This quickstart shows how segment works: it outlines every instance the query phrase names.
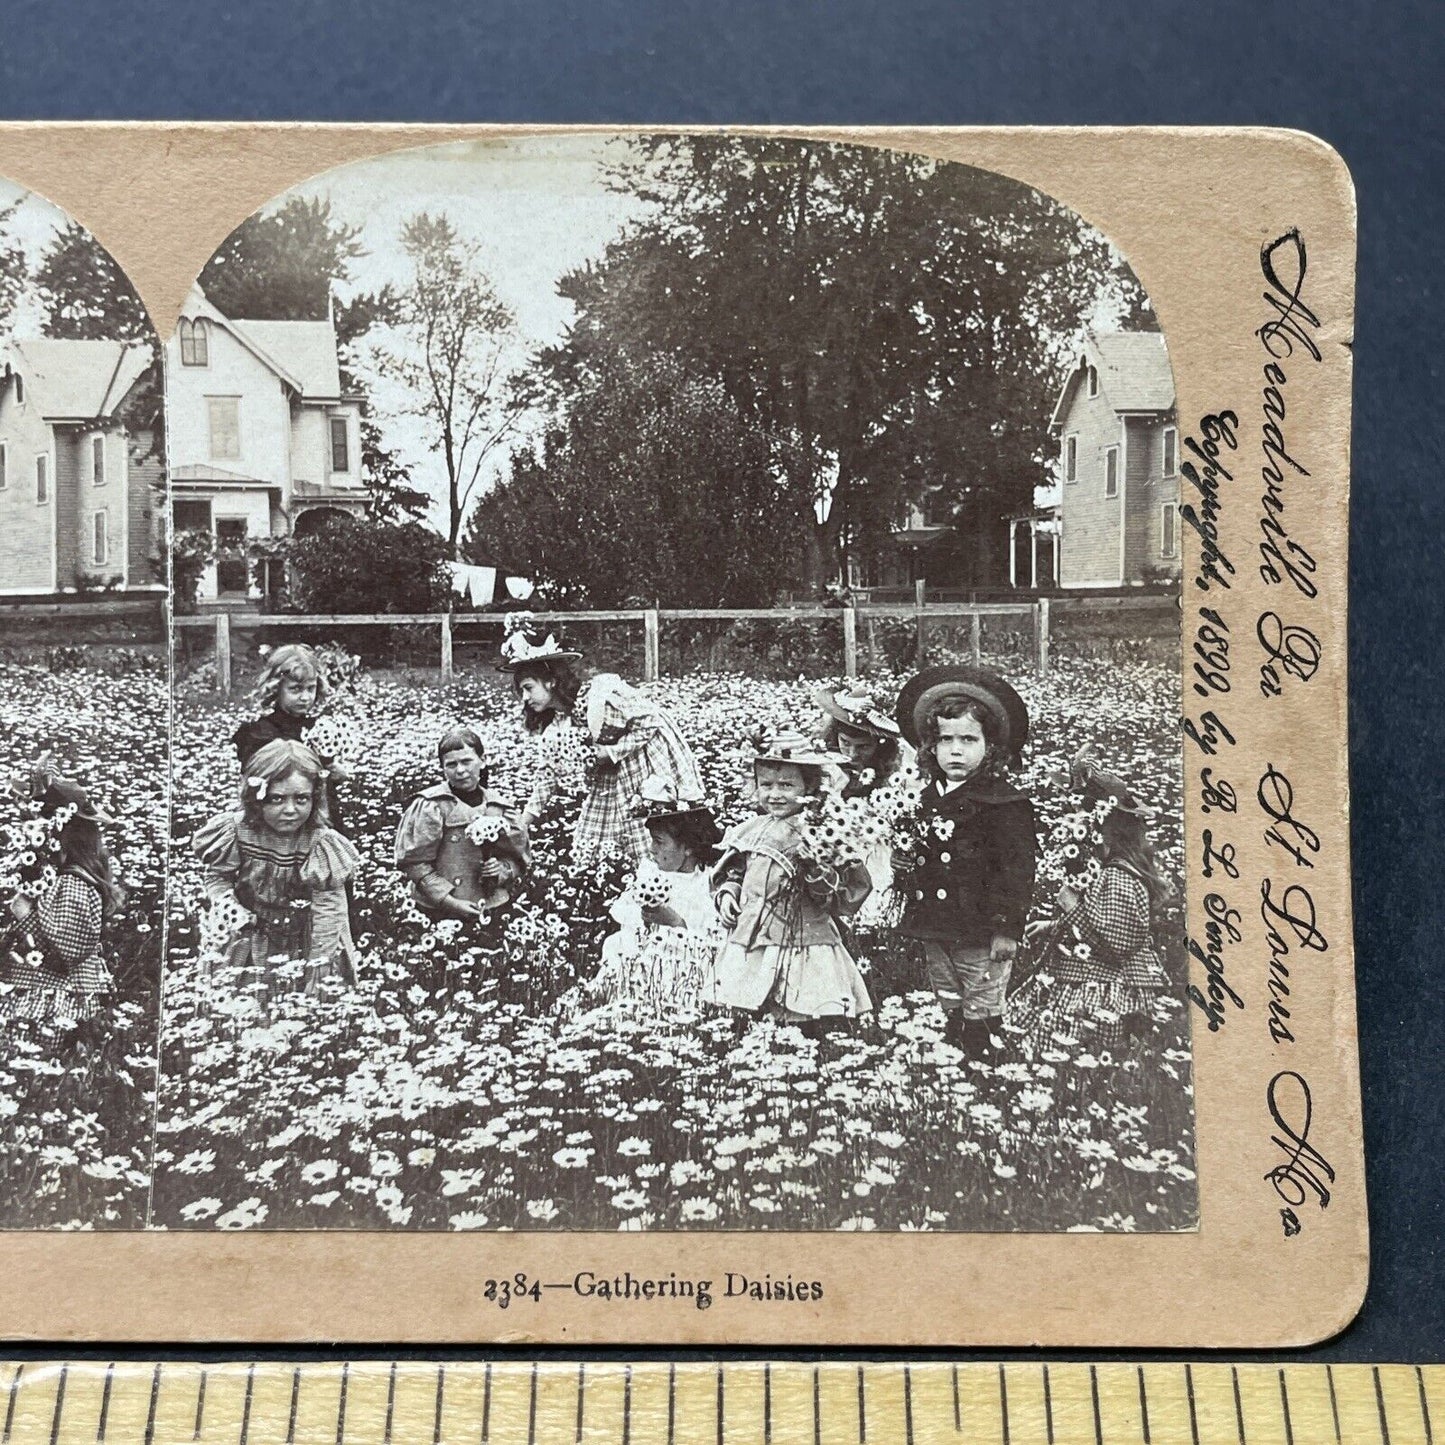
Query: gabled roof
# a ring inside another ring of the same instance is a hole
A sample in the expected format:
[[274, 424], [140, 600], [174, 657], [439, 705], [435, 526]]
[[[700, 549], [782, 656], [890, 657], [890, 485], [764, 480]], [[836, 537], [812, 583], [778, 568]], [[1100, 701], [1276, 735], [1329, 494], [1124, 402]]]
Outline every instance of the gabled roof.
[[236, 320], [231, 323], [235, 329], [276, 360], [299, 382], [301, 395], [308, 399], [337, 399], [341, 393], [336, 334], [331, 321], [272, 321]]
[[110, 417], [152, 361], [147, 347], [110, 340], [78, 340], [39, 338], [9, 342], [7, 365], [21, 374], [44, 419], [50, 422], [95, 420]]
[[1174, 381], [1164, 338], [1160, 332], [1119, 332], [1086, 334], [1080, 357], [1063, 388], [1049, 424], [1054, 427], [1061, 426], [1088, 364], [1097, 370], [1100, 391], [1115, 412], [1171, 412], [1175, 403]]
[[192, 285], [183, 314], [190, 317], [204, 316], [230, 332], [242, 345], [304, 400], [337, 400], [341, 394], [336, 335], [332, 321], [264, 321], [228, 318], [211, 302], [199, 285]]

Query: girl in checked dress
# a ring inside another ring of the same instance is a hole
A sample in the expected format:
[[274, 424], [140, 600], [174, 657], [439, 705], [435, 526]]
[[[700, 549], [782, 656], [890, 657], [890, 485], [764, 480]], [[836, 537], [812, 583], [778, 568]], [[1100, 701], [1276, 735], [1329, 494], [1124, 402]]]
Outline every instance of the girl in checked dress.
[[100, 825], [113, 821], [95, 807], [82, 787], [62, 778], [45, 778], [43, 812], [66, 819], [59, 829], [59, 875], [37, 902], [22, 894], [11, 901], [8, 910], [17, 925], [0, 960], [0, 1022], [24, 1019], [54, 1025], [72, 1025], [98, 1016], [114, 986], [102, 952], [102, 936], [124, 904], [124, 893], [116, 881]]
[[1153, 941], [1153, 909], [1172, 893], [1155, 860], [1143, 813], [1122, 785], [1097, 773], [1106, 785], [1113, 784], [1111, 809], [1102, 819], [1097, 872], [1080, 893], [1066, 887], [1058, 895], [1059, 917], [1031, 922], [1026, 937], [1044, 944], [1039, 970], [1008, 1003], [1008, 1028], [1022, 1035], [1035, 1053], [1060, 1046], [1059, 1039], [1073, 1040], [1088, 1052], [1110, 1052], [1147, 1034], [1168, 980]]
[[577, 865], [616, 860], [638, 862], [649, 856], [650, 842], [642, 817], [633, 810], [644, 782], [653, 776], [664, 779], [683, 803], [701, 803], [704, 793], [695, 757], [673, 721], [643, 694], [614, 674], [600, 673], [583, 683], [575, 668], [582, 654], [561, 648], [553, 634], [540, 636], [524, 627], [512, 632], [504, 645], [500, 669], [510, 673], [523, 707], [524, 726], [540, 738], [539, 776], [523, 813], [523, 824], [530, 829], [539, 821], [557, 791], [580, 785], [586, 791], [573, 832], [572, 856]]
[[293, 992], [315, 994], [326, 979], [355, 984], [355, 951], [348, 918], [346, 888], [360, 861], [352, 844], [327, 824], [324, 767], [305, 744], [278, 739], [261, 747], [250, 758], [242, 781], [239, 810], [219, 814], [195, 832], [191, 848], [204, 866], [212, 933], [227, 964], [255, 968], [262, 1000]]

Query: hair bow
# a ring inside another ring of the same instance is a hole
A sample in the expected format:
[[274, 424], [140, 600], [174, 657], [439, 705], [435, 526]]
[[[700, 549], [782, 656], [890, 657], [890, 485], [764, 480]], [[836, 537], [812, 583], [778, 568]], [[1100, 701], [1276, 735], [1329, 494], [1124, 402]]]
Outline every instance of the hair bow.
[[267, 780], [257, 776], [247, 776], [245, 785], [254, 792], [258, 802], [264, 801], [268, 790]]

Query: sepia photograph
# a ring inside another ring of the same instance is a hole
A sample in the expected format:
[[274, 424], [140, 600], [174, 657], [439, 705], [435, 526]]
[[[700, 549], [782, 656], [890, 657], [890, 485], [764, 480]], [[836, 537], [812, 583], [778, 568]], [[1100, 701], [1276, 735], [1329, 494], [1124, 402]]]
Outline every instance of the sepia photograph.
[[0, 1226], [21, 1229], [137, 1229], [148, 1216], [164, 902], [169, 720], [165, 443], [159, 340], [129, 280], [91, 234], [44, 199], [0, 177], [0, 1034]]
[[[745, 135], [591, 134], [464, 141], [355, 161], [281, 193], [236, 228], [201, 270], [163, 352], [172, 632], [170, 867], [151, 1222], [168, 1230], [369, 1230], [1179, 1232], [1199, 1221], [1183, 893], [1179, 433], [1168, 339], [1131, 263], [1091, 221], [1015, 177], [885, 147]], [[32, 738], [1, 743], [18, 774], [46, 755], [109, 816], [136, 807], [164, 733], [105, 689], [151, 689], [166, 715], [159, 670], [94, 680], [89, 652], [71, 669], [6, 660]], [[87, 573], [102, 533], [66, 520], [27, 561], [47, 599]], [[14, 431], [16, 362], [0, 410], [1, 506], [35, 503], [34, 444]], [[70, 337], [81, 311], [37, 284], [11, 304], [20, 357], [22, 318]], [[130, 373], [124, 331], [95, 413], [35, 421], [89, 439]], [[69, 695], [80, 675], [88, 706], [146, 741], [97, 743]], [[57, 749], [34, 702], [55, 690]]]

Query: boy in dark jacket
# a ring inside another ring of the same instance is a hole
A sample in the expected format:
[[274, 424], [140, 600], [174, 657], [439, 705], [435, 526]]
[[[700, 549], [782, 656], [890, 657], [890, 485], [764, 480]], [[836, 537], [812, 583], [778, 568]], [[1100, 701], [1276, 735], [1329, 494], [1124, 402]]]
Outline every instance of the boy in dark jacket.
[[926, 669], [904, 687], [896, 713], [903, 732], [918, 749], [920, 762], [930, 780], [920, 810], [921, 837], [908, 878], [899, 881], [906, 900], [901, 933], [922, 942], [930, 980], [948, 1017], [945, 1037], [973, 1057], [991, 1057], [997, 1048], [1012, 962], [1024, 933], [1036, 867], [1035, 818], [1030, 800], [1004, 776], [1028, 738], [1027, 708], [1016, 692], [997, 675], [972, 668], [945, 666]]

